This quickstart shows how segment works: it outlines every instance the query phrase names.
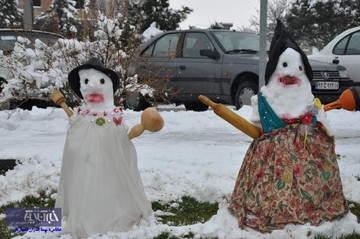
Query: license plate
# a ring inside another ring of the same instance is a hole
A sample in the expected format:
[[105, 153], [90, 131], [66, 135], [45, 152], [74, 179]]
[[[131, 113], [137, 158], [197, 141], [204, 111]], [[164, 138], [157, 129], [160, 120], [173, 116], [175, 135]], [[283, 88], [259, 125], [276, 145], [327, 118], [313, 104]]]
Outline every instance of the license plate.
[[322, 90], [338, 90], [339, 88], [339, 82], [315, 82], [315, 89]]

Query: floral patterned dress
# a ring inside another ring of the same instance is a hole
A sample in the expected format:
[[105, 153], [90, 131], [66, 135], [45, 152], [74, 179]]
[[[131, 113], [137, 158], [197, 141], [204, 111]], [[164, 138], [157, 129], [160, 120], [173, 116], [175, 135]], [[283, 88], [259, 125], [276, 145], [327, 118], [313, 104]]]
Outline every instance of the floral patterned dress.
[[[290, 223], [299, 224], [310, 223], [314, 226], [326, 221], [337, 219], [348, 212], [348, 205], [344, 196], [337, 161], [334, 139], [320, 122], [316, 122], [316, 117], [310, 113], [305, 114], [296, 119], [292, 119], [285, 122], [279, 119], [269, 106], [265, 110], [259, 106], [259, 111], [263, 125], [267, 123], [262, 120], [279, 122], [280, 127], [264, 127], [264, 134], [252, 142], [245, 156], [243, 163], [236, 181], [230, 204], [229, 209], [237, 218], [241, 228], [250, 227], [261, 232], [269, 232], [276, 229], [282, 229], [285, 225]], [[271, 115], [270, 119], [263, 115]]]

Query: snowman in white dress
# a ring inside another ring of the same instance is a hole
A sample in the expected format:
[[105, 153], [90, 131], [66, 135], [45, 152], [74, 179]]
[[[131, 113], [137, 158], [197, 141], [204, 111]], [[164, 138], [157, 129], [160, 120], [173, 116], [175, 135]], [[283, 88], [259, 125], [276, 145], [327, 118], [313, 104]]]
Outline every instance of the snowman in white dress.
[[64, 149], [59, 187], [55, 206], [61, 208], [66, 221], [63, 231], [75, 237], [86, 237], [98, 233], [105, 233], [109, 231], [127, 231], [142, 220], [148, 220], [152, 212], [151, 205], [146, 197], [137, 164], [137, 155], [134, 145], [129, 139], [127, 133], [128, 129], [124, 121], [122, 109], [114, 105], [114, 93], [119, 86], [119, 77], [115, 72], [104, 67], [100, 60], [93, 58], [84, 64], [72, 70], [68, 77], [69, 85], [78, 96], [84, 100], [83, 104], [75, 110], [74, 114], [71, 118]]

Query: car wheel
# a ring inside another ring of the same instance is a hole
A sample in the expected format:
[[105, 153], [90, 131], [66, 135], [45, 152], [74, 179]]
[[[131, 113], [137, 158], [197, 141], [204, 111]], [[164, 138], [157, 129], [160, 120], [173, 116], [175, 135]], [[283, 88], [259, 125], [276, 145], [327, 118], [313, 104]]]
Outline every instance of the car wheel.
[[138, 92], [129, 92], [126, 96], [125, 103], [124, 101], [124, 106], [129, 109], [136, 111], [140, 111], [144, 110], [149, 107], [150, 107], [150, 105], [146, 100], [143, 95]]
[[197, 112], [205, 111], [210, 107], [200, 102], [186, 102], [184, 103], [186, 110], [198, 111]]
[[236, 109], [240, 109], [243, 105], [251, 105], [251, 97], [257, 94], [258, 91], [257, 86], [254, 82], [246, 81], [240, 83], [236, 92], [235, 97], [235, 103]]

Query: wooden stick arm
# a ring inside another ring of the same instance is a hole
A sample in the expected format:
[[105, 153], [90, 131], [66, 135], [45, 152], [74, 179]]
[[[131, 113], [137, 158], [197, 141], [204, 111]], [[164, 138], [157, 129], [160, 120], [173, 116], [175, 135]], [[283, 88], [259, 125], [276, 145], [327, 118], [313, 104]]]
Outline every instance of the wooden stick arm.
[[198, 96], [198, 97], [200, 101], [206, 105], [210, 106], [211, 108], [216, 107], [216, 103], [215, 103], [205, 96], [201, 95]]
[[74, 114], [65, 102], [65, 98], [63, 94], [58, 90], [52, 92], [50, 96], [54, 103], [62, 107], [70, 119], [70, 117]]
[[198, 97], [200, 101], [209, 106], [213, 109], [216, 114], [238, 129], [254, 139], [258, 138], [261, 135], [261, 131], [254, 125], [249, 122], [226, 107], [224, 105], [215, 103], [206, 97], [202, 95]]

